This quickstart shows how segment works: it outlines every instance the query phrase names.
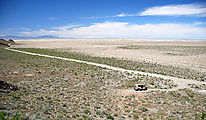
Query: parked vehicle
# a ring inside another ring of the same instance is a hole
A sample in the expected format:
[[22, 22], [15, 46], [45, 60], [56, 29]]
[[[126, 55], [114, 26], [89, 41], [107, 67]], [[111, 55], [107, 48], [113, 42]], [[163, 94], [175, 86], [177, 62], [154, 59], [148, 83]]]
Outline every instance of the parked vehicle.
[[143, 84], [136, 84], [132, 87], [134, 87], [134, 90], [139, 91], [143, 91], [147, 90], [147, 86]]

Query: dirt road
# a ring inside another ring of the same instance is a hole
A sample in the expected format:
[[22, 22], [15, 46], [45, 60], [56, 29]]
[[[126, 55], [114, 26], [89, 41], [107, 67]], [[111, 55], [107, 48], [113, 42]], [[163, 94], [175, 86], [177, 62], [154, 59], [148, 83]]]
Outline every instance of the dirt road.
[[[66, 58], [54, 56], [47, 55], [34, 53], [28, 52], [17, 50], [12, 49], [8, 48], [4, 48], [7, 50], [14, 51], [12, 52], [17, 52], [25, 54], [33, 55], [38, 56], [52, 58], [57, 59], [66, 60], [74, 62], [83, 63], [91, 65], [98, 66], [100, 67], [109, 69], [117, 71], [126, 72], [133, 74], [138, 74], [147, 75], [149, 76], [162, 78], [166, 80], [171, 79], [169, 80], [173, 80], [174, 84], [178, 84], [176, 85], [178, 86], [170, 89], [153, 89], [148, 91], [151, 91], [157, 90], [162, 91], [175, 91], [177, 90], [186, 88], [191, 89], [189, 85], [190, 84], [198, 85], [205, 84], [206, 84], [206, 82], [202, 82], [198, 81], [185, 79], [179, 78], [168, 76], [158, 74], [142, 72], [138, 71], [123, 69], [124, 68], [119, 68], [103, 64], [101, 64], [85, 61], [78, 60]], [[193, 91], [203, 93], [201, 94], [206, 94], [206, 90], [202, 90], [192, 89]]]

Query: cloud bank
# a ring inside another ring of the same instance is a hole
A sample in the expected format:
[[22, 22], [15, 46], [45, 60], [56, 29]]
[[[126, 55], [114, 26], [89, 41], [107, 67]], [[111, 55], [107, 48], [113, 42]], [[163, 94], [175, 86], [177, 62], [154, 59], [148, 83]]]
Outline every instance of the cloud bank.
[[184, 4], [182, 5], [173, 5], [161, 6], [149, 8], [139, 14], [142, 16], [151, 15], [158, 15], [175, 16], [191, 16], [206, 17], [206, 4], [205, 6], [198, 4]]
[[[91, 25], [86, 27], [75, 25], [71, 27], [72, 26], [59, 27], [55, 27], [50, 30], [41, 29], [37, 31], [29, 31], [21, 32], [21, 35], [28, 36], [29, 36], [52, 35], [60, 37], [84, 38], [190, 38], [195, 39], [206, 38], [206, 28], [202, 27], [197, 24], [180, 24], [176, 23], [158, 24], [146, 24], [142, 25], [134, 24], [130, 24], [126, 22], [105, 22], [103, 23], [95, 23]], [[69, 28], [71, 29], [66, 29]]]
[[185, 16], [206, 17], [206, 3], [202, 4], [189, 4], [173, 5], [159, 6], [148, 8], [142, 12], [133, 14], [121, 13], [116, 15], [110, 16], [98, 16], [88, 17], [84, 17], [84, 19], [90, 19], [107, 18], [111, 18], [122, 17], [139, 16]]

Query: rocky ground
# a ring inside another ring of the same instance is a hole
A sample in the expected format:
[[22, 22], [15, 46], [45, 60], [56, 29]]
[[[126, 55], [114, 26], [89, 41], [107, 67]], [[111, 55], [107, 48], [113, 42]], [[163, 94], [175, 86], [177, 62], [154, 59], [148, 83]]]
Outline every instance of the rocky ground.
[[[121, 120], [128, 119], [188, 119], [205, 119], [206, 115], [206, 97], [204, 94], [196, 93], [188, 89], [184, 89], [177, 91], [158, 91], [134, 92], [132, 86], [135, 84], [139, 83], [148, 85], [149, 89], [168, 89], [176, 86], [172, 81], [159, 78], [152, 77], [119, 72], [85, 64], [78, 63], [36, 56], [27, 55], [10, 51], [0, 48], [0, 81], [4, 81], [5, 84], [18, 87], [18, 90], [7, 89], [3, 88], [0, 89], [0, 109], [4, 116], [11, 116], [19, 115], [24, 118], [29, 119], [86, 119], [90, 120], [95, 119], [117, 119]], [[198, 89], [205, 89], [205, 85], [198, 88], [194, 85], [189, 85], [193, 88]], [[44, 51], [45, 53], [49, 51]]]

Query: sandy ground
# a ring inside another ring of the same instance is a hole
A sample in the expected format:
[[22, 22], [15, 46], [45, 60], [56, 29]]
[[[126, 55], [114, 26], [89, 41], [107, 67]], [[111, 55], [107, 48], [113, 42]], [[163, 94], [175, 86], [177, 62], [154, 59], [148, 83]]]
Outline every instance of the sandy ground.
[[[100, 67], [109, 69], [123, 72], [127, 72], [133, 74], [139, 74], [151, 76], [165, 79], [166, 80], [173, 80], [174, 84], [178, 85], [177, 86], [170, 89], [153, 89], [147, 90], [147, 92], [154, 91], [178, 91], [176, 90], [187, 88], [192, 90], [196, 92], [199, 92], [203, 94], [206, 94], [206, 90], [201, 90], [191, 89], [189, 85], [190, 84], [194, 84], [198, 86], [200, 86], [202, 84], [206, 84], [206, 82], [202, 82], [193, 80], [178, 78], [173, 77], [169, 76], [162, 75], [153, 73], [148, 73], [137, 71], [129, 70], [121, 68], [114, 67], [107, 65], [95, 63], [84, 61], [79, 60], [71, 59], [60, 57], [47, 55], [34, 53], [27, 52], [23, 51], [15, 50], [7, 48], [4, 49], [6, 49], [14, 52], [18, 52], [26, 54], [35, 55], [45, 57], [54, 58], [64, 60], [72, 61], [80, 63], [85, 63], [91, 65], [99, 66]], [[135, 90], [129, 89], [131, 90], [120, 90], [122, 91], [117, 93], [135, 94], [137, 93], [133, 91]]]
[[111, 57], [127, 59], [136, 61], [140, 60], [141, 61], [149, 61], [155, 63], [166, 65], [169, 65], [193, 69], [196, 70], [203, 72], [206, 72], [206, 52], [205, 50], [205, 54], [198, 55], [178, 56], [167, 55], [161, 51], [150, 49], [125, 49], [117, 48], [121, 46], [136, 45], [141, 45], [145, 46], [149, 45], [164, 46], [205, 46], [206, 48], [206, 42], [187, 42], [182, 40], [180, 41], [164, 39], [159, 40], [155, 39], [39, 39], [37, 40], [16, 40], [17, 45], [12, 46], [14, 47], [25, 48], [63, 48], [65, 49], [70, 48], [74, 51], [94, 56], [105, 57]]

